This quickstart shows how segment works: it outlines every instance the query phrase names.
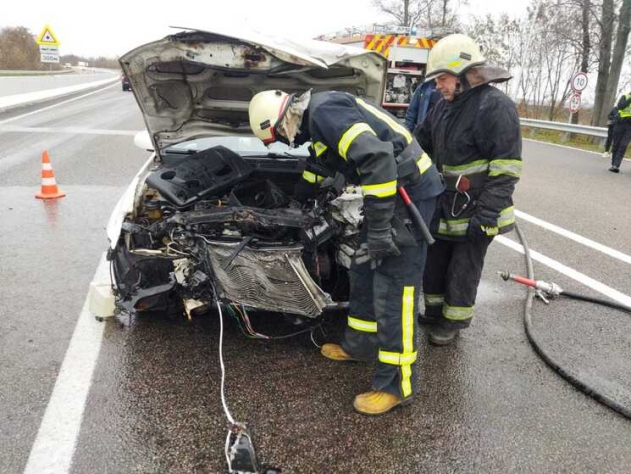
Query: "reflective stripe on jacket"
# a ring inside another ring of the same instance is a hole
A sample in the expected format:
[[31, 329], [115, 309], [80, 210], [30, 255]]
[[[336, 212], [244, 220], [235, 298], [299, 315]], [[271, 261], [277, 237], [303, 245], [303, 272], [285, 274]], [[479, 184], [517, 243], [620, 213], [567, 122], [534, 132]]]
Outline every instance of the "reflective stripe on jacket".
[[[303, 126], [307, 123], [309, 135], [312, 141], [311, 158], [317, 165], [343, 173], [348, 181], [354, 184], [359, 184], [365, 197], [382, 200], [394, 199], [397, 192], [397, 164], [394, 159], [415, 140], [411, 132], [394, 117], [380, 107], [365, 100], [344, 92], [331, 91], [312, 94], [308, 109], [303, 120]], [[439, 195], [443, 191], [437, 171], [426, 154], [415, 158], [421, 177], [423, 193], [422, 200]], [[318, 182], [318, 176], [311, 173], [308, 161], [306, 175], [302, 176], [309, 182], [314, 183]]]
[[512, 230], [515, 222], [512, 197], [515, 185], [521, 175], [522, 166], [519, 118], [514, 103], [498, 89], [489, 85], [481, 85], [465, 91], [452, 102], [440, 101], [433, 110], [418, 131], [419, 142], [445, 177], [467, 176], [472, 183], [484, 183], [468, 191], [471, 201], [465, 206], [467, 197], [454, 191], [447, 191], [440, 197], [432, 231], [439, 237], [448, 240], [465, 240], [471, 218], [480, 211], [484, 211], [485, 216], [494, 215], [496, 220], [497, 233], [501, 234]]
[[627, 94], [622, 96], [617, 106], [618, 110], [618, 114], [619, 118], [624, 119], [628, 119], [631, 115], [631, 94]]

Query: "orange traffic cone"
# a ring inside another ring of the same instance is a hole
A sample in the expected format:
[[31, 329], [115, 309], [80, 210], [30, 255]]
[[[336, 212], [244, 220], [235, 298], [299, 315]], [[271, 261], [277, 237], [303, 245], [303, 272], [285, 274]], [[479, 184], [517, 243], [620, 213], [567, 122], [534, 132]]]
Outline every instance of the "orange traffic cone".
[[54, 174], [49, 157], [48, 153], [45, 149], [42, 155], [42, 167], [41, 176], [42, 180], [41, 187], [41, 191], [35, 195], [36, 198], [41, 199], [53, 199], [60, 198], [65, 196], [65, 192], [58, 189]]

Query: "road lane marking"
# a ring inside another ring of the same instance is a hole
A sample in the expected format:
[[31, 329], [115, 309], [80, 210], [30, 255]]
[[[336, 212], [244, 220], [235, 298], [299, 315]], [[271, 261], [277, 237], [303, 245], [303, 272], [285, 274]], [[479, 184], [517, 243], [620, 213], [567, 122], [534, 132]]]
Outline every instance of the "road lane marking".
[[516, 210], [514, 212], [517, 217], [546, 229], [586, 246], [626, 263], [631, 264], [631, 256], [604, 245], [565, 229], [528, 214], [522, 211]]
[[[66, 353], [50, 399], [37, 435], [31, 450], [24, 474], [67, 474], [70, 470], [73, 456], [83, 417], [85, 405], [101, 345], [105, 324], [96, 321], [94, 317], [89, 311], [89, 300], [86, 298]], [[108, 264], [103, 254], [95, 275], [99, 275]]]
[[[606, 159], [610, 159], [612, 157], [603, 157], [601, 152], [583, 149], [566, 145], [557, 144], [534, 139], [526, 138], [522, 138], [522, 140], [529, 141], [541, 144], [553, 146], [576, 151], [580, 151], [592, 154], [598, 155], [598, 156]], [[631, 158], [622, 158], [626, 161], [631, 161]]]
[[64, 133], [80, 135], [82, 134], [111, 135], [116, 135], [135, 136], [139, 131], [120, 130], [92, 129], [73, 127], [64, 127], [60, 128], [50, 127], [26, 127], [10, 125], [6, 126], [0, 125], [0, 133], [6, 133], [10, 132], [15, 133]]
[[45, 111], [78, 100], [106, 90], [116, 86], [121, 86], [117, 81], [116, 83], [80, 96], [70, 99], [39, 109], [35, 110], [31, 112], [19, 115], [0, 121], [0, 125], [7, 123]]
[[[614, 300], [627, 306], [631, 307], [631, 297], [608, 286], [592, 278], [538, 252], [530, 249], [530, 253], [533, 260], [543, 264], [596, 291]], [[522, 245], [514, 241], [503, 236], [497, 236], [494, 240], [520, 253], [524, 254], [524, 250]]]

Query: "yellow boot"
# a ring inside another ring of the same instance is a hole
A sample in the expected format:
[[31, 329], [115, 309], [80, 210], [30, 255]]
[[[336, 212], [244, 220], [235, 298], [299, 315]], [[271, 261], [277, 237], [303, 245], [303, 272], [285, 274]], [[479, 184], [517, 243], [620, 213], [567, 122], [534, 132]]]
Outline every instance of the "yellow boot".
[[354, 359], [347, 353], [344, 350], [340, 345], [331, 343], [327, 343], [322, 346], [321, 350], [321, 354], [325, 357], [332, 360], [337, 361], [358, 361]]
[[356, 411], [364, 415], [377, 416], [386, 413], [399, 405], [404, 405], [411, 402], [411, 397], [404, 399], [402, 399], [395, 395], [381, 391], [371, 391], [356, 396], [354, 400], [354, 407]]

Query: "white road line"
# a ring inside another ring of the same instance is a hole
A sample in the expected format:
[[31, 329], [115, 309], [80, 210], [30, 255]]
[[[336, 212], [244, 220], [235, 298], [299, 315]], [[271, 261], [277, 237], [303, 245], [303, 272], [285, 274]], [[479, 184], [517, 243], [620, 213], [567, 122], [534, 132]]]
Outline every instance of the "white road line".
[[0, 125], [14, 121], [22, 118], [48, 110], [89, 96], [106, 90], [116, 86], [120, 86], [117, 80], [116, 83], [80, 96], [45, 107], [35, 110], [31, 112], [12, 117], [11, 118], [0, 121]]
[[[583, 149], [575, 147], [553, 143], [548, 142], [541, 140], [526, 138], [522, 138], [522, 140], [529, 141], [546, 145], [558, 147], [571, 150], [580, 151], [587, 153], [594, 154], [604, 159], [610, 160], [610, 157], [603, 157], [601, 152]], [[622, 158], [626, 161], [631, 161], [631, 158]]]
[[558, 234], [579, 243], [626, 263], [631, 264], [631, 256], [604, 245], [565, 229], [528, 214], [522, 211], [515, 210], [515, 215], [520, 218], [534, 224]]
[[[547, 266], [604, 295], [618, 302], [631, 307], [631, 297], [616, 290], [594, 279], [540, 253], [531, 249], [530, 251], [532, 259]], [[524, 250], [522, 245], [503, 236], [497, 236], [494, 240], [516, 251], [523, 254]]]
[[[69, 473], [82, 420], [84, 408], [91, 384], [94, 370], [98, 357], [105, 325], [96, 321], [94, 317], [88, 310], [88, 300], [86, 299], [73, 334], [36, 438], [30, 453], [24, 474], [64, 474]], [[103, 271], [102, 265], [108, 265], [103, 254], [96, 275]]]
[[0, 133], [5, 133], [9, 132], [16, 133], [64, 133], [80, 135], [82, 134], [105, 135], [116, 135], [135, 136], [139, 131], [119, 130], [93, 129], [74, 127], [64, 127], [60, 128], [50, 127], [26, 127], [10, 125], [5, 126], [0, 124]]

